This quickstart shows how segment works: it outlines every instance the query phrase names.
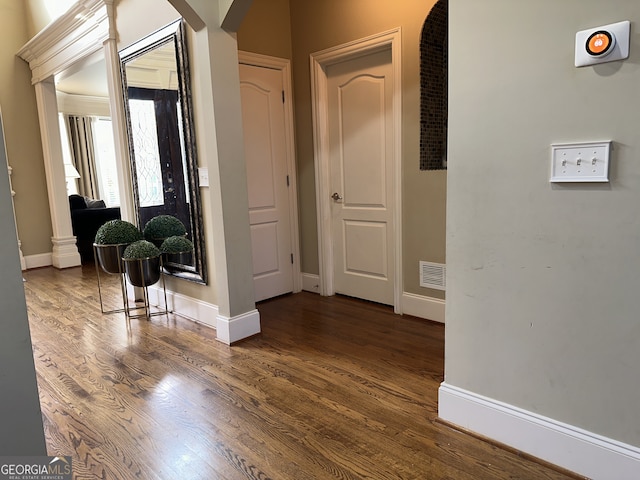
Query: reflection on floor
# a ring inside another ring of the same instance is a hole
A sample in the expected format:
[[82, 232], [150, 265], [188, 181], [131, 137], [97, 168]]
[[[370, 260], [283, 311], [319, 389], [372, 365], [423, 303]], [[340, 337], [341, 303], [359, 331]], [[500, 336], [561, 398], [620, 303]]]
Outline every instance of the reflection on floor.
[[[105, 315], [100, 312], [95, 271], [92, 266], [61, 270], [45, 268], [25, 272], [25, 288], [49, 455], [71, 455], [77, 479], [306, 479], [562, 479], [571, 477], [434, 422], [437, 415], [437, 388], [443, 379], [444, 329], [440, 324], [395, 315], [386, 307], [342, 297], [327, 298], [306, 292], [259, 303], [263, 333], [231, 347], [216, 341], [214, 331], [174, 315], [127, 321], [122, 313]], [[111, 276], [105, 293], [115, 307], [120, 300], [117, 279]]]

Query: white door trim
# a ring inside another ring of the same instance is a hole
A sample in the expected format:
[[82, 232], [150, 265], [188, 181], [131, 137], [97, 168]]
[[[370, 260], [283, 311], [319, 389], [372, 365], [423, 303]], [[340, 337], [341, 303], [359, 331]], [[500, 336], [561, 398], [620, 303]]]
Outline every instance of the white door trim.
[[401, 28], [391, 30], [314, 53], [310, 54], [311, 73], [312, 107], [317, 215], [319, 246], [319, 283], [321, 295], [331, 295], [335, 293], [333, 273], [333, 257], [330, 194], [329, 188], [330, 184], [328, 118], [327, 67], [333, 64], [390, 48], [392, 56], [393, 86], [393, 151], [394, 175], [393, 184], [394, 192], [393, 225], [395, 248], [394, 311], [401, 314], [402, 284], [402, 221], [401, 160], [402, 156], [401, 131], [402, 80], [401, 75]]
[[281, 71], [285, 98], [284, 105], [286, 156], [287, 170], [289, 177], [289, 213], [291, 229], [291, 245], [293, 256], [293, 292], [300, 292], [302, 288], [302, 281], [300, 251], [298, 212], [297, 177], [296, 169], [293, 109], [293, 99], [290, 60], [243, 51], [238, 51], [239, 64], [249, 65], [277, 70]]

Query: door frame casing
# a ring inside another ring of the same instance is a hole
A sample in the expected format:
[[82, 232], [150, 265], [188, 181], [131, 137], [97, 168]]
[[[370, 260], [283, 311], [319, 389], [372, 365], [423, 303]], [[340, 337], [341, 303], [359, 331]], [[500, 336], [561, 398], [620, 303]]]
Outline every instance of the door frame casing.
[[392, 155], [393, 169], [393, 189], [392, 224], [394, 243], [394, 313], [401, 313], [402, 285], [402, 217], [401, 162], [402, 157], [401, 128], [402, 122], [401, 27], [310, 54], [314, 156], [319, 254], [319, 294], [327, 296], [335, 294], [333, 263], [334, 258], [333, 243], [333, 229], [331, 220], [330, 179], [328, 89], [327, 66], [380, 51], [391, 50], [393, 77], [393, 101], [392, 122], [393, 151]]
[[287, 59], [242, 51], [238, 51], [238, 58], [240, 64], [272, 69], [281, 71], [284, 94], [284, 120], [286, 161], [289, 178], [288, 196], [289, 200], [289, 216], [291, 233], [291, 248], [293, 256], [293, 293], [302, 291], [302, 278], [300, 256], [300, 242], [298, 212], [297, 178], [296, 165], [293, 107], [293, 95], [291, 69], [291, 62]]

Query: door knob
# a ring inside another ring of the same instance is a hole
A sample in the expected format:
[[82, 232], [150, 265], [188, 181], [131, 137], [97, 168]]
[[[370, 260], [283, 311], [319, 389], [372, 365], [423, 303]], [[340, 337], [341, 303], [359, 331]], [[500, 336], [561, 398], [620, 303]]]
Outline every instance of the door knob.
[[331, 195], [331, 198], [335, 201], [343, 200], [341, 199], [343, 198], [339, 193], [335, 192]]

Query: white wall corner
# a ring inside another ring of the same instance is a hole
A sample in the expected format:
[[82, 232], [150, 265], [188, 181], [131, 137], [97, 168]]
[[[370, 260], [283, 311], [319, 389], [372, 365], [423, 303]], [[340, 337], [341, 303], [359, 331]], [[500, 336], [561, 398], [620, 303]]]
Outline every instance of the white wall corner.
[[220, 24], [221, 28], [229, 32], [237, 32], [252, 3], [252, 0], [218, 0]]
[[320, 282], [319, 275], [315, 274], [302, 273], [302, 291], [308, 291], [314, 293], [319, 293], [319, 286]]
[[[167, 306], [169, 311], [175, 314], [200, 324], [216, 329], [216, 320], [218, 316], [218, 306], [213, 304], [190, 297], [168, 290], [166, 291], [167, 299]], [[150, 301], [151, 305], [163, 307], [164, 303], [164, 295], [160, 283], [148, 288]], [[129, 293], [129, 297], [133, 298], [132, 288]]]
[[527, 453], [541, 459], [594, 480], [636, 480], [640, 471], [640, 448], [623, 443], [519, 408], [460, 388], [443, 382], [439, 389], [439, 401], [438, 414], [441, 419]]
[[217, 316], [217, 325], [216, 329], [217, 335], [217, 340], [228, 345], [238, 341], [260, 333], [260, 316], [258, 310], [251, 311], [231, 318], [220, 315]]
[[442, 323], [445, 323], [445, 300], [404, 292], [402, 298], [402, 314], [405, 314]]

